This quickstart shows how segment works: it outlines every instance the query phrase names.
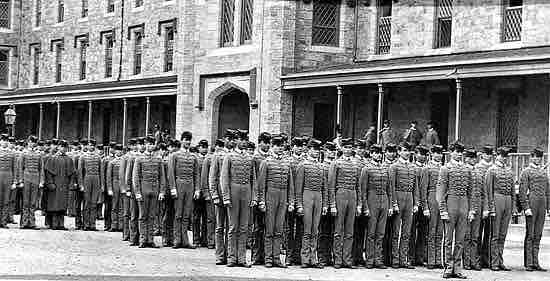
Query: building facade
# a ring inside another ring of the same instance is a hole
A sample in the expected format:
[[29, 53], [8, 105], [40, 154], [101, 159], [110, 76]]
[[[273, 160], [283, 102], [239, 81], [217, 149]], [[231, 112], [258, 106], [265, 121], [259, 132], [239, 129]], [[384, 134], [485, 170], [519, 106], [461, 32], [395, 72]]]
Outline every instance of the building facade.
[[193, 131], [196, 139], [214, 140], [227, 128], [248, 128], [253, 139], [262, 131], [314, 136], [324, 140], [333, 138], [338, 127], [346, 137], [362, 137], [370, 125], [380, 126], [383, 119], [391, 119], [396, 132], [404, 132], [411, 120], [416, 120], [423, 131], [429, 121], [434, 121], [444, 144], [459, 138], [469, 145], [508, 145], [523, 153], [534, 146], [548, 147], [550, 56], [550, 2], [541, 0], [157, 0], [67, 0], [45, 1], [0, 0], [0, 25], [5, 25], [6, 15], [10, 24], [0, 29], [0, 110], [13, 103], [17, 111], [16, 136], [32, 133], [47, 137], [79, 138], [89, 136], [105, 142], [151, 133], [154, 124], [170, 129], [173, 136], [185, 130]]

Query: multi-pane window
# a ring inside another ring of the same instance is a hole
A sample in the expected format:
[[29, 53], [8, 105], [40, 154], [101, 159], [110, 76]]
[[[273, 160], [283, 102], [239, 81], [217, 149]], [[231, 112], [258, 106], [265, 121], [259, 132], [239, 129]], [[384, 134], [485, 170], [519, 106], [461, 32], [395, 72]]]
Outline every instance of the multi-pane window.
[[322, 0], [320, 1], [313, 1], [313, 9], [312, 32], [312, 45], [329, 46], [333, 46], [337, 47], [339, 44], [339, 32], [340, 10], [340, 0]]
[[242, 0], [241, 13], [241, 27], [240, 40], [240, 44], [245, 44], [250, 43], [252, 39], [253, 23], [253, 0]]
[[81, 17], [84, 18], [88, 16], [88, 0], [81, 0], [82, 2], [81, 13]]
[[452, 29], [452, 20], [453, 0], [436, 0], [436, 6], [437, 11], [436, 15], [435, 42], [434, 48], [438, 48], [451, 47]]
[[107, 13], [113, 13], [115, 9], [115, 5], [114, 0], [107, 0]]
[[12, 26], [10, 25], [11, 19], [11, 4], [10, 0], [0, 0], [0, 28], [3, 28], [8, 29]]
[[391, 33], [392, 11], [392, 0], [378, 0], [378, 14], [377, 45], [376, 52], [379, 54], [387, 54], [390, 52], [391, 44]]
[[522, 18], [523, 4], [523, 0], [505, 0], [504, 3], [503, 19], [502, 38], [502, 42], [521, 41], [522, 25]]
[[87, 62], [86, 58], [87, 54], [88, 41], [87, 40], [84, 40], [80, 41], [80, 52], [79, 69], [80, 67], [79, 75], [79, 79], [81, 80], [85, 80], [86, 78], [86, 72]]
[[0, 49], [0, 87], [8, 87], [9, 83], [9, 50], [5, 49]]
[[113, 36], [114, 35], [110, 34], [109, 35], [105, 35], [105, 77], [107, 78], [112, 77], [112, 73], [113, 65], [112, 67], [113, 59], [113, 53], [114, 41]]
[[220, 32], [220, 47], [232, 46], [234, 37], [234, 22], [235, 4], [234, 0], [221, 0], [221, 16], [220, 21], [221, 25]]
[[143, 6], [143, 0], [135, 0], [135, 7], [139, 7]]
[[36, 1], [35, 12], [35, 25], [36, 27], [40, 26], [41, 22], [42, 10], [42, 4], [41, 6], [42, 0], [34, 0]]
[[173, 71], [173, 65], [174, 43], [174, 26], [169, 26], [165, 28], [165, 40], [164, 61], [164, 71], [166, 72]]
[[62, 43], [57, 43], [55, 46], [55, 82], [57, 83], [61, 82], [62, 70], [62, 54], [63, 48], [64, 48]]
[[134, 57], [133, 64], [134, 62], [133, 73], [135, 75], [140, 74], [142, 70], [142, 51], [143, 31], [141, 30], [139, 31], [134, 32]]
[[33, 85], [37, 85], [39, 82], [39, 77], [40, 59], [40, 55], [41, 51], [40, 50], [40, 46], [35, 46], [33, 49], [33, 67], [32, 71], [33, 75]]
[[59, 23], [64, 21], [64, 0], [58, 0], [58, 7], [57, 11], [58, 13], [57, 22]]

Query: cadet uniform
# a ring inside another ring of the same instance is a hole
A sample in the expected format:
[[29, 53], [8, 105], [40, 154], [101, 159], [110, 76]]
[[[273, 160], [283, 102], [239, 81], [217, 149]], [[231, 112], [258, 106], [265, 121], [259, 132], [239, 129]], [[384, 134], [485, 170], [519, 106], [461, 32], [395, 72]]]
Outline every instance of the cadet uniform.
[[[259, 210], [258, 205], [253, 208], [253, 226], [254, 224], [253, 235], [254, 235], [252, 249], [252, 260], [254, 264], [259, 265], [264, 264], [265, 260], [264, 246], [265, 226], [265, 212]], [[254, 166], [256, 177], [259, 172], [259, 168], [262, 162], [268, 157], [268, 153], [263, 153], [259, 150], [253, 155], [254, 162]], [[270, 142], [270, 135], [269, 138], [264, 139], [268, 142]], [[257, 200], [257, 194], [254, 194], [254, 199]]]
[[[132, 175], [133, 171], [133, 167], [136, 159], [142, 156], [142, 153], [135, 151], [137, 152], [130, 153], [126, 162], [125, 169], [125, 177], [127, 196], [130, 190], [129, 206], [130, 210], [129, 233], [129, 240], [131, 246], [138, 246], [140, 234], [139, 233], [139, 211], [138, 202], [135, 197], [135, 188], [133, 184], [133, 180]], [[137, 140], [139, 143], [143, 144], [143, 137]]]
[[205, 160], [207, 156], [197, 153], [196, 156], [199, 169], [198, 172], [199, 189], [198, 189], [201, 194], [200, 198], [195, 199], [193, 205], [192, 224], [194, 245], [199, 246], [206, 245], [207, 221], [206, 207], [206, 203], [204, 195], [202, 192], [201, 184], [202, 176], [202, 167]]
[[[287, 212], [285, 216], [285, 242], [284, 244], [287, 251], [287, 265], [301, 265], [301, 245], [304, 229], [303, 220], [301, 216], [297, 213], [294, 205], [294, 212]], [[293, 155], [289, 157], [291, 165], [292, 176], [295, 180], [298, 165], [304, 160], [302, 156]], [[299, 142], [303, 142], [302, 141], [301, 137]], [[296, 198], [296, 194], [294, 194], [294, 198]]]
[[[486, 268], [490, 268], [490, 252], [489, 247], [491, 236], [490, 238], [491, 230], [491, 224], [490, 226], [491, 217], [487, 216], [481, 220], [480, 227], [480, 233], [478, 238], [479, 252], [472, 263], [476, 265], [476, 267], [480, 266]], [[487, 162], [483, 159], [474, 166], [474, 175], [476, 178], [476, 184], [480, 184], [482, 192], [481, 191], [482, 198], [481, 196], [482, 205], [481, 214], [489, 211], [488, 204], [488, 199], [487, 186], [485, 182], [487, 170], [492, 166], [492, 162]], [[490, 154], [492, 154], [492, 148], [489, 149]]]
[[35, 219], [35, 210], [37, 209], [39, 200], [38, 195], [39, 189], [43, 187], [44, 180], [43, 167], [43, 160], [40, 154], [33, 150], [28, 149], [23, 154], [21, 164], [23, 186], [23, 206], [20, 221], [20, 228], [36, 228]]
[[199, 189], [200, 168], [196, 156], [187, 150], [183, 148], [169, 156], [167, 169], [169, 182], [171, 189], [171, 194], [176, 194], [174, 204], [175, 211], [174, 224], [174, 248], [195, 248], [189, 240], [187, 231], [190, 227], [193, 209], [193, 199], [194, 195]]
[[123, 169], [121, 169], [121, 164], [122, 160], [121, 157], [115, 157], [108, 162], [106, 173], [106, 187], [111, 199], [111, 214], [107, 215], [111, 217], [111, 224], [110, 231], [119, 231], [123, 230], [124, 221], [123, 218], [123, 198], [126, 197], [125, 191], [123, 187], [121, 186], [123, 181], [124, 177]]
[[[463, 264], [463, 268], [467, 270], [473, 269], [476, 270], [481, 270], [479, 263], [478, 243], [480, 230], [480, 225], [482, 214], [482, 194], [484, 190], [482, 178], [477, 173], [474, 166], [472, 166], [466, 163], [467, 167], [472, 170], [471, 202], [471, 207], [469, 208], [475, 212], [474, 216], [472, 220], [468, 219], [464, 239]], [[474, 159], [477, 158], [475, 151], [466, 151], [466, 156]]]
[[[492, 225], [492, 233], [490, 250], [491, 254], [491, 270], [508, 270], [503, 264], [502, 256], [508, 228], [513, 213], [515, 213], [514, 186], [514, 176], [511, 168], [500, 162], [496, 161], [494, 165], [488, 169], [486, 176], [486, 181], [488, 196], [488, 204], [490, 212], [494, 214]], [[504, 153], [499, 148], [499, 154]]]
[[[334, 265], [336, 268], [343, 267], [352, 267], [352, 249], [355, 217], [357, 209], [361, 207], [359, 180], [360, 168], [351, 157], [343, 156], [331, 164], [329, 171], [328, 178], [329, 206], [332, 211], [335, 207], [337, 211], [334, 232]], [[345, 145], [346, 141], [341, 141]]]
[[443, 223], [441, 220], [438, 201], [436, 199], [436, 189], [441, 167], [441, 162], [429, 161], [427, 165], [422, 170], [422, 181], [420, 185], [420, 188], [425, 196], [422, 195], [424, 211], [429, 210], [429, 217], [427, 239], [427, 263], [428, 269], [438, 268], [442, 267], [441, 251], [443, 234]]
[[200, 178], [200, 191], [203, 198], [205, 202], [206, 220], [206, 236], [205, 240], [209, 249], [215, 249], [215, 235], [216, 221], [214, 207], [209, 189], [209, 173], [213, 154], [206, 155], [202, 164]]
[[[258, 177], [257, 193], [259, 198], [259, 204], [265, 204], [266, 211], [265, 218], [265, 263], [266, 267], [276, 266], [281, 267], [287, 266], [281, 263], [279, 259], [282, 241], [284, 221], [288, 206], [294, 206], [294, 184], [293, 180], [290, 160], [280, 155], [273, 155], [264, 160], [260, 167]], [[274, 138], [274, 142], [281, 141]]]
[[[175, 211], [174, 204], [175, 198], [172, 198], [172, 196], [165, 196], [164, 201], [159, 203], [164, 205], [164, 210], [162, 220], [162, 226], [163, 246], [168, 247], [172, 247], [174, 240], [174, 229]], [[166, 176], [168, 172], [168, 159], [173, 152], [172, 152], [162, 158], [164, 172]], [[166, 185], [165, 194], [169, 194], [172, 188], [168, 179], [167, 178]], [[173, 143], [172, 146], [176, 146]]]
[[[318, 256], [319, 261], [321, 265], [325, 266], [333, 264], [333, 247], [334, 239], [333, 235], [334, 229], [334, 217], [329, 211], [327, 213], [321, 216], [319, 224]], [[326, 158], [321, 164], [322, 169], [325, 183], [327, 184], [326, 190], [327, 196], [326, 206], [328, 207], [328, 175], [329, 169], [332, 164], [334, 160], [330, 160]]]
[[224, 154], [223, 150], [218, 152], [214, 153], [210, 164], [209, 177], [209, 189], [215, 210], [216, 219], [215, 242], [216, 252], [215, 250], [216, 264], [227, 264], [227, 241], [226, 239], [228, 223], [227, 210], [223, 205], [221, 196], [220, 183], [221, 167], [223, 163]]
[[228, 235], [228, 266], [233, 266], [238, 265], [243, 266], [247, 266], [245, 253], [246, 251], [246, 244], [248, 237], [248, 226], [253, 189], [255, 175], [254, 174], [254, 162], [252, 156], [246, 153], [246, 147], [242, 147], [242, 153], [233, 152], [225, 155], [221, 170], [221, 184], [222, 198], [224, 206], [228, 207], [229, 228]]
[[[461, 262], [464, 238], [468, 217], [473, 211], [471, 203], [472, 175], [472, 170], [463, 163], [452, 160], [441, 168], [436, 191], [436, 199], [439, 203], [439, 207], [441, 216], [444, 221], [445, 233], [445, 267], [444, 278], [456, 277], [463, 278], [461, 271]], [[454, 149], [460, 153], [463, 149], [457, 144]], [[454, 241], [454, 250], [453, 247], [453, 239]]]
[[394, 215], [392, 228], [392, 267], [401, 267], [412, 268], [411, 262], [408, 258], [409, 254], [409, 242], [411, 230], [411, 226], [414, 206], [417, 206], [419, 197], [418, 190], [415, 185], [416, 178], [415, 169], [409, 161], [401, 158], [399, 158], [396, 162], [391, 165], [389, 169], [390, 188], [395, 191], [395, 196], [393, 199], [397, 205], [399, 211]]
[[[389, 209], [393, 208], [393, 191], [389, 182], [389, 163], [372, 160], [362, 170], [360, 179], [364, 212], [369, 216], [367, 229], [366, 254], [366, 264], [367, 268], [377, 267], [382, 269], [386, 268], [383, 261], [382, 250], [382, 244], [385, 232]], [[381, 146], [373, 145], [371, 151], [382, 153]]]
[[[353, 265], [365, 265], [365, 261], [363, 257], [363, 254], [365, 250], [366, 232], [368, 221], [368, 217], [364, 216], [366, 210], [363, 210], [363, 212], [355, 217], [354, 225], [354, 229], [352, 251], [352, 255]], [[364, 157], [359, 155], [355, 155], [354, 160], [358, 166], [359, 174], [364, 166], [367, 165], [367, 161]], [[360, 140], [355, 144], [365, 149], [367, 143]], [[359, 200], [362, 200], [362, 194]], [[363, 203], [363, 201], [360, 202]]]
[[0, 151], [0, 228], [6, 228], [8, 220], [9, 214], [9, 198], [11, 190], [15, 187], [16, 182], [15, 175], [15, 157], [14, 153], [6, 148], [2, 148]]
[[[540, 267], [538, 256], [539, 254], [540, 245], [545, 219], [545, 213], [550, 210], [550, 192], [549, 181], [546, 169], [540, 165], [532, 163], [527, 168], [522, 171], [520, 178], [520, 192], [519, 196], [522, 209], [526, 211], [526, 232], [524, 248], [524, 264], [527, 270], [535, 270], [546, 271]], [[543, 150], [535, 149], [531, 155], [542, 158], [543, 156]]]
[[102, 161], [98, 154], [94, 152], [89, 152], [82, 155], [79, 159], [78, 172], [79, 170], [79, 177], [81, 180], [82, 186], [80, 187], [84, 194], [83, 207], [83, 214], [84, 230], [96, 230], [97, 205], [102, 199], [102, 193], [101, 178], [103, 174], [101, 170], [102, 166], [101, 161]]
[[[424, 195], [423, 194], [423, 188], [419, 185], [422, 181], [422, 171], [426, 164], [417, 161], [411, 165], [414, 167], [415, 177], [415, 185], [417, 188], [418, 199], [417, 200], [419, 210], [413, 215], [411, 226], [411, 236], [409, 242], [409, 259], [412, 265], [423, 265], [426, 257], [426, 233], [427, 223], [423, 211], [424, 209], [422, 205]], [[416, 150], [421, 150], [421, 155], [427, 155], [427, 149], [422, 146], [418, 146]]]
[[[162, 159], [153, 155], [152, 152], [147, 152], [141, 157], [136, 159], [133, 168], [133, 177], [132, 181], [134, 185], [135, 194], [139, 205], [139, 218], [140, 248], [147, 247], [155, 247], [153, 237], [153, 224], [154, 216], [156, 213], [157, 198], [160, 196], [164, 196], [165, 184], [165, 177]], [[149, 139], [148, 142], [154, 143], [154, 139]]]
[[316, 159], [310, 159], [308, 158], [297, 166], [297, 174], [295, 182], [297, 206], [298, 210], [303, 209], [303, 216], [304, 232], [301, 245], [301, 261], [303, 266], [316, 266], [320, 263], [317, 258], [317, 252], [319, 228], [320, 219], [323, 212], [326, 214], [328, 198], [327, 187], [322, 164]]

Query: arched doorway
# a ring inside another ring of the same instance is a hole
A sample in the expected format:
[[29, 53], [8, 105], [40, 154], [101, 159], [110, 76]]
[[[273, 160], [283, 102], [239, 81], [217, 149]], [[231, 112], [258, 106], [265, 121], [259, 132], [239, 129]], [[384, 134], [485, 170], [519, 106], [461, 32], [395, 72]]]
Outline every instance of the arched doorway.
[[221, 99], [219, 106], [218, 125], [218, 138], [223, 136], [226, 129], [244, 129], [248, 130], [249, 126], [250, 109], [249, 106], [249, 99], [247, 94], [237, 89], [232, 89], [229, 93], [225, 94]]

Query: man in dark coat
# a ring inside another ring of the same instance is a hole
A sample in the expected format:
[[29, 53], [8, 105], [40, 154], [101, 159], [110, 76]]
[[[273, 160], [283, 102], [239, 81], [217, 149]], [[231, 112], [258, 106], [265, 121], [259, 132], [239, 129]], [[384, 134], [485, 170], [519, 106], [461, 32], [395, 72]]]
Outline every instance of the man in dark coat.
[[52, 219], [50, 227], [55, 230], [67, 230], [64, 226], [64, 218], [67, 207], [67, 200], [69, 189], [73, 187], [76, 183], [76, 170], [74, 166], [73, 161], [66, 153], [68, 147], [68, 143], [62, 139], [59, 143], [58, 153], [48, 158], [44, 166], [44, 170], [45, 184], [47, 200], [46, 213], [50, 215]]
[[15, 156], [13, 152], [8, 149], [8, 136], [4, 134], [0, 136], [0, 146], [1, 144], [0, 153], [0, 228], [7, 228], [6, 224], [8, 223], [9, 211], [9, 200], [10, 192], [16, 188], [15, 170], [16, 170]]
[[422, 131], [421, 133], [417, 127], [417, 121], [411, 121], [410, 126], [410, 128], [406, 130], [404, 135], [403, 136], [403, 141], [411, 144], [413, 150], [419, 145], [421, 140], [422, 140], [423, 136]]
[[22, 189], [23, 201], [22, 212], [20, 222], [20, 228], [36, 228], [35, 221], [35, 211], [38, 205], [38, 190], [43, 187], [44, 180], [43, 173], [43, 160], [41, 155], [36, 151], [35, 147], [38, 140], [35, 136], [30, 136], [28, 140], [28, 149], [23, 154], [20, 165], [22, 184], [23, 182], [23, 191]]

